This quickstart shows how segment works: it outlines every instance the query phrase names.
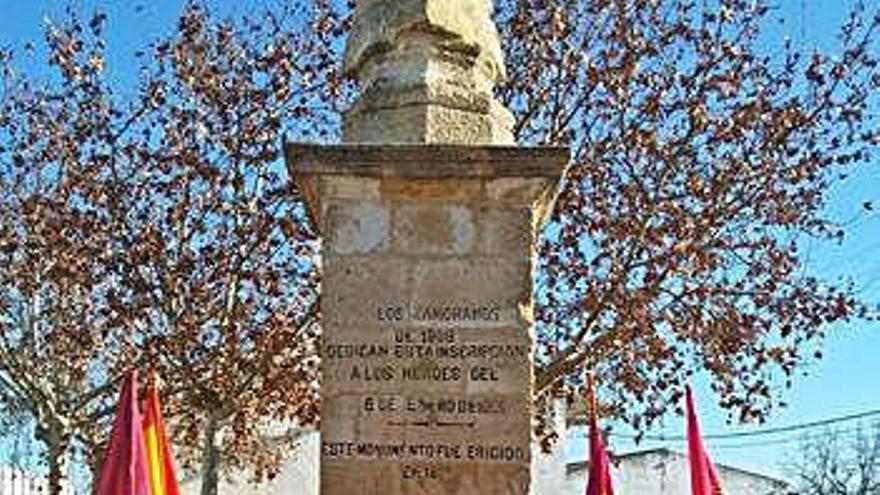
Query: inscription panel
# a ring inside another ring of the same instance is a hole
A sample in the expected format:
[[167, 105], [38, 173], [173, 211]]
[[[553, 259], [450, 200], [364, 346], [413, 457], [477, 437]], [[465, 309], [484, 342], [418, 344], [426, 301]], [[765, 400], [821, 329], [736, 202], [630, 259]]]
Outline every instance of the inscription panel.
[[[444, 202], [414, 204], [396, 201], [369, 201], [370, 208], [387, 212], [394, 241], [375, 240], [369, 223], [344, 216], [358, 214], [350, 198], [344, 201], [346, 208], [335, 208], [333, 200], [326, 202], [330, 227], [341, 225], [367, 239], [376, 252], [331, 245], [324, 257], [322, 372], [322, 495], [368, 495], [453, 494], [526, 495], [529, 486], [531, 422], [530, 410], [531, 344], [521, 305], [528, 302], [530, 293], [529, 260], [520, 237], [529, 238], [531, 225], [521, 208], [506, 216], [484, 205], [450, 205]], [[494, 227], [486, 219], [520, 219], [519, 225], [505, 225], [489, 238], [483, 231]], [[509, 244], [495, 239], [515, 239], [508, 254], [495, 247], [491, 255], [481, 246]], [[449, 247], [434, 246], [429, 219], [453, 220], [437, 226], [436, 241]], [[471, 218], [480, 220], [480, 231], [469, 231]]]

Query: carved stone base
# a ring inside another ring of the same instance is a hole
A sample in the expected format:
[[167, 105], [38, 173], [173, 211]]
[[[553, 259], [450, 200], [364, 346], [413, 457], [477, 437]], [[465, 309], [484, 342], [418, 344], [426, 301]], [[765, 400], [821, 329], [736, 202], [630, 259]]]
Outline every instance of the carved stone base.
[[322, 328], [321, 495], [528, 495], [530, 486], [532, 401], [531, 272], [534, 241], [568, 155], [565, 149], [488, 146], [287, 146], [288, 168], [305, 196], [310, 215], [322, 236]]

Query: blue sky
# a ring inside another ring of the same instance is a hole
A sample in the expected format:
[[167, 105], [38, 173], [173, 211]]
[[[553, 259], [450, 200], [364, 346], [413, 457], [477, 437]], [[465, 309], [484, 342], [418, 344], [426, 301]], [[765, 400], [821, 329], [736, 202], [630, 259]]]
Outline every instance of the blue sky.
[[[835, 327], [829, 331], [824, 360], [807, 368], [807, 376], [800, 377], [786, 397], [791, 407], [774, 413], [768, 424], [757, 427], [736, 427], [727, 424], [725, 414], [714, 407], [713, 397], [697, 382], [697, 400], [705, 433], [722, 433], [796, 424], [876, 409], [880, 409], [880, 388], [875, 377], [880, 377], [880, 323], [858, 323]], [[867, 200], [880, 200], [880, 164], [875, 163], [858, 171], [833, 191], [831, 211], [836, 217], [847, 221], [847, 238], [839, 245], [808, 245], [810, 268], [829, 277], [851, 277], [865, 299], [880, 303], [880, 215], [864, 212], [860, 205]], [[183, 2], [175, 0], [115, 1], [75, 0], [69, 3], [77, 12], [89, 13], [97, 6], [109, 14], [109, 75], [122, 83], [119, 87], [133, 88], [136, 75], [134, 52], [158, 35], [170, 31]], [[786, 19], [785, 25], [773, 27], [770, 35], [790, 35], [803, 48], [813, 47], [828, 48], [834, 45], [833, 33], [854, 0], [781, 0], [779, 14]], [[779, 461], [798, 446], [790, 435], [710, 442], [709, 447], [716, 461], [772, 474], [780, 474]], [[25, 40], [40, 40], [45, 16], [60, 17], [68, 2], [43, 0], [0, 0], [0, 45], [22, 47]], [[681, 435], [684, 431], [683, 419], [670, 417], [650, 434]], [[219, 1], [223, 11], [232, 14], [243, 13], [259, 1], [255, 0]], [[661, 445], [657, 443], [644, 443], [638, 447], [621, 438], [612, 438], [612, 447], [620, 452]], [[583, 450], [578, 444], [570, 447], [571, 457], [581, 457]], [[663, 445], [681, 449], [682, 442], [670, 442]]]

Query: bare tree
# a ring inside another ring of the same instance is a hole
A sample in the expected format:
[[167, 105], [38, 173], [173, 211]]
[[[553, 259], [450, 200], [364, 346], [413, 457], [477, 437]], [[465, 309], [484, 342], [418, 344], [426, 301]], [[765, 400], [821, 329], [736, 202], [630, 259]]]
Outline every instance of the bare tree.
[[869, 427], [859, 427], [854, 430], [834, 430], [821, 434], [804, 438], [795, 454], [785, 467], [796, 488], [795, 495], [880, 495], [880, 423]]

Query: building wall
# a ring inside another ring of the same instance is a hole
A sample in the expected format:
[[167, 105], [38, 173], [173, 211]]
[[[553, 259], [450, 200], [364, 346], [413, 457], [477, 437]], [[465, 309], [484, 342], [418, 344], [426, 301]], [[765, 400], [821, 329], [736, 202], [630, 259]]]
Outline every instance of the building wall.
[[554, 416], [553, 427], [561, 439], [552, 451], [548, 453], [544, 453], [537, 442], [532, 442], [531, 449], [532, 458], [530, 491], [532, 495], [561, 495], [561, 491], [565, 485], [566, 450], [564, 441], [566, 428], [565, 419], [565, 400], [557, 400], [554, 404]]
[[[651, 451], [641, 454], [632, 454], [624, 456], [617, 460], [612, 470], [612, 477], [616, 493], [623, 495], [633, 494], [644, 495], [678, 495], [690, 493], [690, 483], [689, 468], [686, 456], [668, 451]], [[785, 493], [785, 485], [777, 480], [743, 471], [722, 466], [716, 466], [726, 494], [745, 495], [781, 495]], [[578, 468], [567, 473], [563, 495], [579, 495], [585, 492], [587, 473], [587, 464], [579, 464]]]
[[[45, 477], [15, 469], [7, 466], [0, 466], [0, 495], [42, 495], [48, 493], [48, 481]], [[65, 485], [62, 489], [63, 495], [70, 495], [74, 492], [70, 487]]]
[[[272, 481], [257, 485], [249, 483], [246, 475], [234, 476], [231, 480], [222, 478], [218, 490], [220, 495], [275, 495], [279, 494], [318, 495], [319, 491], [319, 475], [320, 437], [318, 433], [310, 433], [302, 437], [294, 451], [290, 455], [285, 462], [278, 477]], [[198, 495], [200, 491], [200, 484], [197, 478], [183, 481], [181, 488], [183, 495]]]

